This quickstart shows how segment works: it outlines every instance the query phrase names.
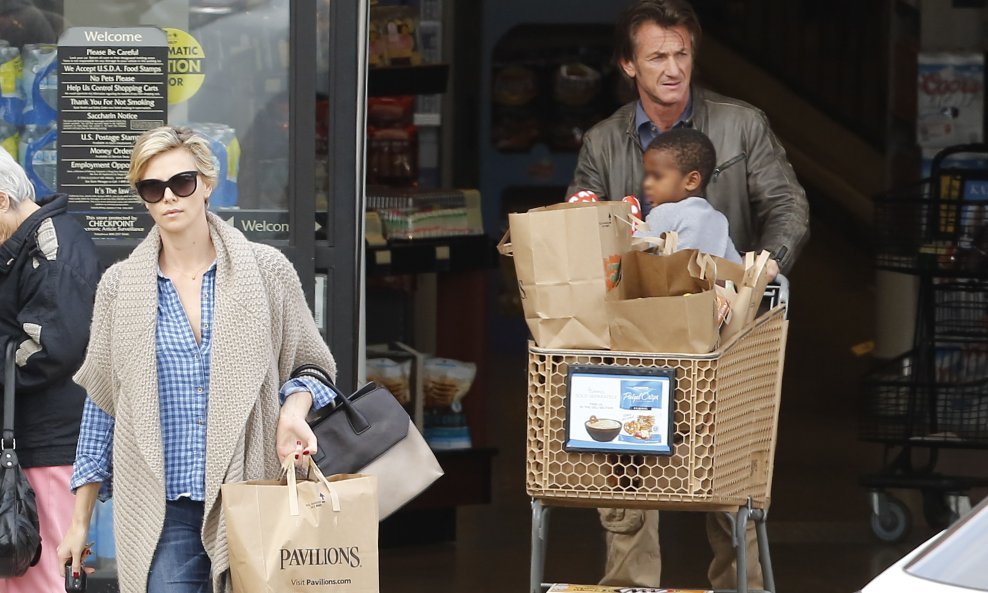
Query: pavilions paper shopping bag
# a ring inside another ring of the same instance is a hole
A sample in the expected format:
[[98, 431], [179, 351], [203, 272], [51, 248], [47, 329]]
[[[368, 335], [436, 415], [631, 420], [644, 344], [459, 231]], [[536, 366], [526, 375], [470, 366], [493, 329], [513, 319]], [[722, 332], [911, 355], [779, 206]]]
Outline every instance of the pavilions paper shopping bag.
[[730, 320], [721, 330], [722, 339], [726, 341], [738, 334], [753, 323], [769, 282], [766, 266], [771, 254], [764, 250], [759, 253], [749, 252], [745, 254], [743, 266], [729, 262], [725, 264], [718, 263], [718, 280], [731, 280], [734, 284], [733, 291], [721, 291], [731, 303], [732, 315]]
[[222, 501], [227, 533], [233, 590], [237, 593], [268, 593], [286, 591], [329, 591], [351, 593], [379, 593], [377, 481], [375, 477], [360, 475], [336, 475], [326, 479], [311, 459], [309, 472], [314, 481], [297, 480], [289, 457], [286, 479], [279, 481], [253, 481], [222, 485]]
[[630, 204], [617, 201], [591, 203], [560, 204], [509, 215], [509, 231], [499, 245], [501, 254], [513, 256], [526, 321], [536, 344], [545, 348], [610, 349], [610, 339], [605, 302], [620, 280], [622, 255], [631, 247]]

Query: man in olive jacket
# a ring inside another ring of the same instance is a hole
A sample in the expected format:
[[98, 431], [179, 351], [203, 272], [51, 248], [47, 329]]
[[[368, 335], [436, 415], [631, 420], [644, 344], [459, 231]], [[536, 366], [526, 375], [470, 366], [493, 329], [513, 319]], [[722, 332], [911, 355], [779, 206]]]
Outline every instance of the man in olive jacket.
[[[636, 0], [622, 15], [616, 27], [616, 53], [621, 70], [634, 83], [640, 99], [625, 106], [585, 133], [578, 163], [567, 196], [586, 189], [604, 199], [619, 200], [625, 196], [639, 194], [643, 177], [643, 149], [659, 134], [679, 126], [691, 127], [706, 133], [716, 148], [718, 163], [705, 194], [708, 201], [728, 218], [732, 241], [741, 252], [765, 249], [773, 255], [770, 273], [788, 273], [808, 238], [809, 209], [805, 194], [763, 112], [748, 104], [692, 85], [693, 58], [702, 32], [696, 15], [687, 0]], [[661, 570], [657, 511], [600, 509], [601, 521], [607, 532], [608, 558], [602, 585], [658, 587]], [[715, 589], [737, 587], [730, 523], [722, 513], [710, 513], [707, 519], [707, 533], [715, 556], [707, 575]], [[761, 588], [762, 578], [752, 529], [747, 540], [749, 586]]]
[[643, 149], [660, 133], [681, 125], [703, 131], [714, 144], [719, 162], [707, 189], [706, 199], [729, 219], [731, 238], [741, 252], [767, 249], [784, 273], [788, 272], [808, 238], [809, 210], [805, 196], [781, 145], [770, 128], [765, 114], [751, 105], [712, 92], [691, 84], [694, 53], [701, 34], [698, 19], [686, 0], [639, 0], [626, 10], [617, 26], [616, 51], [621, 69], [635, 84], [640, 100], [627, 104], [585, 133], [578, 163], [567, 196], [588, 189], [603, 199], [616, 200], [641, 193]]

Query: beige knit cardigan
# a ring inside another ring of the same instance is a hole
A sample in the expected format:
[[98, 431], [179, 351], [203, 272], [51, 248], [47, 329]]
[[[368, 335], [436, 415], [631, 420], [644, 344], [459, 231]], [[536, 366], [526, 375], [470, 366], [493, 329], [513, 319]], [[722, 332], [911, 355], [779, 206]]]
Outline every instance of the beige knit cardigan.
[[[319, 364], [335, 377], [336, 363], [315, 325], [293, 266], [276, 248], [253, 243], [213, 214], [208, 214], [209, 232], [217, 253], [215, 302], [206, 441], [205, 516], [201, 539], [212, 563], [214, 592], [230, 592], [229, 565], [225, 526], [219, 499], [221, 483], [276, 478], [279, 472], [275, 433], [279, 414], [278, 389], [297, 365], [308, 363]], [[75, 377], [98, 406], [115, 418], [113, 469], [115, 532], [120, 588], [125, 593], [145, 593], [150, 564], [163, 527], [165, 508], [164, 466], [156, 365], [157, 276], [160, 236], [156, 226], [127, 259], [109, 268], [98, 286], [89, 346], [85, 361]]]

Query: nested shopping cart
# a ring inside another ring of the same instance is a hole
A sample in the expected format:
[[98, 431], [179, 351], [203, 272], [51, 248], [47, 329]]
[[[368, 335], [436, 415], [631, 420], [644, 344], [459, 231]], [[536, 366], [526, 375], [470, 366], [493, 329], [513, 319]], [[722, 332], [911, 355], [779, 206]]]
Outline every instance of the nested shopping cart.
[[938, 153], [932, 161], [931, 176], [920, 183], [879, 196], [875, 202], [877, 268], [914, 275], [919, 279], [913, 348], [867, 376], [863, 382], [859, 429], [860, 439], [884, 444], [884, 463], [879, 472], [861, 477], [861, 484], [870, 491], [872, 509], [871, 526], [876, 537], [889, 542], [902, 541], [909, 532], [911, 517], [906, 505], [889, 493], [888, 489], [918, 489], [922, 492], [924, 517], [931, 527], [943, 528], [972, 507], [966, 491], [988, 485], [988, 478], [945, 474], [936, 470], [940, 449], [988, 449], [988, 144], [952, 146]]
[[[527, 448], [527, 490], [532, 499], [531, 593], [541, 593], [549, 584], [543, 582], [550, 509], [554, 507], [607, 507], [714, 512], [725, 512], [733, 525], [739, 592], [747, 592], [746, 530], [750, 521], [754, 521], [765, 588], [773, 593], [775, 589], [765, 521], [770, 500], [784, 358], [788, 327], [787, 315], [788, 285], [783, 278], [783, 285], [770, 287], [769, 311], [758, 318], [755, 323], [713, 353], [700, 355], [582, 350], [556, 350], [529, 346]], [[620, 454], [566, 451], [567, 378], [570, 368], [664, 369], [675, 373], [672, 455]]]

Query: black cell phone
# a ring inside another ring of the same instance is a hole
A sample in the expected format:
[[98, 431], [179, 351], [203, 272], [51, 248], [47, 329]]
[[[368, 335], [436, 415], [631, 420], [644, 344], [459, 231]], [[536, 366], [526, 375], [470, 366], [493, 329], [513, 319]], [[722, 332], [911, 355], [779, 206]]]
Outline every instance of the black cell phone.
[[65, 591], [68, 593], [83, 593], [86, 591], [87, 575], [84, 569], [81, 569], [76, 577], [73, 576], [71, 559], [65, 566]]

